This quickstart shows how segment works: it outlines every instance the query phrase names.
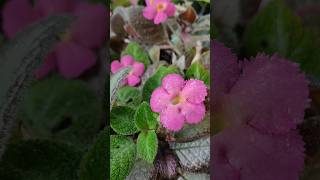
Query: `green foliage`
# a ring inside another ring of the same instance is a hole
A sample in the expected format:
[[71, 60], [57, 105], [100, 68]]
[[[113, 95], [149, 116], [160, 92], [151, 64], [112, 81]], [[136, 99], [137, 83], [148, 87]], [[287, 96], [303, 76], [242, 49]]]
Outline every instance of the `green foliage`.
[[102, 116], [102, 105], [92, 90], [87, 87], [85, 83], [77, 80], [65, 80], [57, 76], [52, 76], [52, 77], [36, 83], [28, 89], [26, 91], [23, 99], [20, 105], [18, 116], [22, 121], [28, 133], [31, 133], [34, 137], [41, 138], [52, 138], [60, 141], [60, 140], [78, 145], [87, 144], [92, 142], [92, 140], [98, 131]]
[[112, 135], [110, 138], [111, 152], [110, 156], [111, 160], [110, 159], [111, 165], [111, 180], [121, 180], [126, 178], [129, 174], [134, 165], [135, 160], [136, 156], [136, 147], [132, 140], [131, 139], [124, 136], [116, 136]]
[[109, 149], [109, 132], [108, 128], [105, 128], [99, 135], [96, 140], [94, 144], [84, 156], [81, 162], [80, 170], [79, 174], [80, 176], [80, 180], [105, 180], [108, 178], [109, 164], [109, 155], [108, 157]]
[[140, 104], [140, 105], [137, 109], [135, 113], [135, 118], [134, 116], [136, 126], [139, 130], [144, 131], [154, 129], [156, 129], [158, 123], [156, 117], [156, 116], [152, 111], [148, 103], [146, 102], [144, 102]]
[[122, 52], [122, 56], [127, 55], [131, 55], [135, 60], [140, 62], [144, 64], [146, 69], [150, 62], [148, 54], [143, 47], [139, 45], [139, 44], [135, 42], [130, 42], [132, 43], [129, 43], [125, 50]]
[[120, 105], [126, 105], [135, 107], [139, 105], [140, 104], [142, 99], [142, 95], [141, 91], [137, 88], [129, 86], [125, 86], [125, 87], [120, 88], [117, 93], [117, 104]]
[[82, 153], [74, 147], [64, 144], [56, 142], [44, 141], [37, 140], [29, 141], [20, 141], [13, 144], [9, 144], [0, 164], [0, 174], [1, 180], [60, 180], [78, 180], [78, 174], [77, 176], [80, 161], [82, 156]]
[[295, 16], [291, 10], [285, 4], [282, 0], [273, 0], [255, 17], [247, 29], [245, 33], [244, 45], [246, 50], [247, 56], [253, 56], [260, 52], [264, 52], [268, 54], [272, 54], [277, 53], [292, 60], [299, 63], [302, 69], [309, 74], [320, 77], [320, 52], [318, 49], [320, 43], [314, 35], [313, 33], [306, 29], [303, 29], [299, 18]]
[[[111, 8], [114, 9], [117, 7], [121, 6], [126, 7], [130, 6], [131, 4], [129, 0], [114, 0], [116, 1], [111, 1]], [[94, 0], [97, 1], [104, 1], [102, 0]]]
[[114, 131], [119, 134], [124, 135], [130, 135], [134, 134], [138, 132], [138, 130], [135, 124], [134, 118], [135, 112], [135, 110], [129, 107], [125, 106], [117, 106], [112, 109], [110, 116], [111, 126]]
[[158, 146], [158, 141], [156, 132], [154, 130], [150, 130], [152, 131], [141, 132], [138, 137], [137, 144], [137, 152], [138, 156], [149, 163], [153, 163], [154, 160], [157, 154]]
[[130, 71], [131, 68], [124, 68], [112, 76], [111, 75], [110, 84], [110, 109], [112, 109], [112, 106], [115, 101], [117, 96], [116, 97], [117, 92], [119, 89], [123, 80], [125, 79]]
[[163, 78], [167, 75], [173, 73], [179, 73], [179, 70], [175, 67], [169, 67], [161, 66], [157, 69], [156, 73], [147, 80], [144, 85], [142, 94], [145, 101], [149, 102], [151, 95], [154, 89], [155, 89], [160, 86]]
[[186, 74], [187, 79], [193, 78], [196, 79], [203, 80], [206, 85], [210, 86], [210, 74], [208, 70], [198, 61], [197, 61], [193, 63], [192, 64], [187, 71]]

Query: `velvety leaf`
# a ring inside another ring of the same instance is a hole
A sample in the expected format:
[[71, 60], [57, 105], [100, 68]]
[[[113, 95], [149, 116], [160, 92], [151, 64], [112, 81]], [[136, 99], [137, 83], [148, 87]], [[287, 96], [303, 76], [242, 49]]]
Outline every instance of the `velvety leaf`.
[[125, 86], [125, 87], [120, 88], [117, 93], [117, 104], [120, 105], [126, 105], [135, 107], [136, 106], [140, 104], [142, 99], [142, 95], [141, 91], [137, 88], [129, 86]]
[[210, 115], [208, 112], [205, 117], [200, 123], [195, 125], [191, 125], [185, 124], [185, 125], [182, 130], [174, 134], [174, 136], [177, 142], [185, 142], [194, 141], [194, 140], [207, 135], [210, 133]]
[[109, 171], [109, 160], [108, 156], [109, 150], [109, 142], [108, 144], [109, 136], [109, 130], [110, 129], [106, 128], [99, 134], [94, 144], [84, 156], [82, 159], [80, 166], [79, 176], [80, 180], [93, 180], [91, 179], [100, 180], [106, 180], [109, 173], [106, 171]]
[[27, 86], [31, 81], [34, 70], [39, 66], [43, 59], [50, 50], [52, 45], [58, 40], [58, 36], [65, 31], [72, 21], [72, 18], [64, 16], [53, 16], [42, 20], [42, 21], [31, 26], [7, 42], [1, 47], [0, 54], [0, 80], [1, 84], [0, 93], [0, 135], [0, 158], [1, 158], [5, 145], [10, 137], [11, 129], [15, 123], [17, 106], [16, 104], [20, 97], [23, 88]]
[[209, 167], [210, 155], [210, 137], [204, 137], [202, 138], [191, 142], [181, 143], [171, 143], [170, 146], [175, 152], [179, 159], [182, 167], [188, 170], [198, 170], [204, 167]]
[[178, 180], [210, 180], [210, 174], [202, 173], [198, 173], [186, 172], [182, 174], [182, 177], [179, 177]]
[[294, 130], [286, 134], [278, 135], [271, 135], [260, 133], [255, 129], [248, 126], [239, 126], [226, 129], [213, 137], [211, 147], [211, 171], [214, 179], [228, 180], [226, 179], [266, 180], [283, 179], [298, 180], [300, 172], [301, 172], [304, 166], [304, 143], [302, 138], [296, 130]]
[[283, 0], [273, 0], [253, 19], [245, 34], [245, 40], [244, 42], [248, 56], [253, 56], [260, 52], [264, 52], [270, 54], [278, 53], [283, 56], [300, 63], [302, 69], [309, 74], [320, 77], [320, 53], [318, 50], [320, 43], [312, 32], [302, 28], [300, 19], [296, 16], [293, 13], [286, 5]]
[[28, 140], [29, 141], [21, 141], [11, 144], [9, 144], [0, 163], [0, 174], [1, 180], [44, 180], [42, 179], [51, 180], [78, 180], [78, 170], [82, 155], [80, 151], [73, 146], [68, 145], [51, 141], [41, 140], [36, 140], [32, 141]]
[[156, 129], [158, 122], [156, 118], [156, 115], [152, 112], [151, 108], [148, 103], [144, 102], [140, 104], [140, 105], [137, 109], [135, 113], [135, 118], [134, 116], [136, 126], [139, 130], [144, 131], [154, 129]]
[[178, 69], [174, 67], [170, 67], [160, 66], [157, 70], [154, 75], [149, 78], [145, 83], [143, 89], [143, 97], [145, 101], [149, 102], [151, 95], [154, 89], [155, 89], [160, 86], [162, 82], [162, 78], [163, 78], [167, 75], [173, 73], [179, 73]]
[[19, 108], [18, 118], [22, 120], [23, 125], [28, 133], [37, 138], [51, 138], [79, 145], [83, 145], [91, 143], [99, 128], [102, 116], [102, 104], [97, 98], [95, 94], [84, 82], [77, 80], [65, 80], [58, 76], [53, 76], [44, 80], [37, 82], [32, 86], [26, 90]]
[[130, 42], [126, 48], [122, 53], [122, 56], [127, 55], [131, 55], [135, 60], [140, 62], [144, 64], [146, 69], [150, 62], [148, 54], [143, 47], [138, 44], [139, 43], [134, 42]]
[[134, 165], [135, 160], [136, 156], [136, 149], [135, 145], [132, 140], [124, 136], [116, 136], [112, 135], [111, 137], [110, 135], [110, 146], [111, 144], [110, 154], [111, 160], [110, 158], [111, 167], [110, 165], [111, 173], [111, 180], [116, 180], [125, 179], [129, 174]]
[[134, 118], [135, 112], [135, 110], [129, 107], [123, 106], [118, 106], [113, 108], [110, 114], [110, 121], [112, 129], [119, 134], [124, 135], [130, 135], [134, 134], [138, 132], [138, 130], [135, 124]]
[[157, 154], [158, 148], [158, 142], [157, 135], [153, 129], [152, 131], [142, 132], [139, 134], [137, 142], [137, 152], [138, 156], [149, 163], [153, 163], [154, 160]]
[[130, 68], [124, 68], [112, 76], [111, 75], [110, 82], [110, 111], [112, 108], [112, 106], [116, 100], [117, 95], [116, 97], [117, 92], [122, 84], [121, 84], [122, 82], [127, 76], [130, 71]]
[[151, 178], [153, 174], [154, 168], [153, 164], [150, 164], [143, 160], [137, 160], [135, 163], [133, 168], [130, 173], [126, 178], [126, 180], [147, 180], [151, 179]]
[[192, 63], [188, 70], [187, 69], [186, 75], [187, 79], [188, 79], [192, 78], [201, 80], [205, 82], [205, 84], [209, 86], [210, 84], [210, 74], [208, 70], [198, 61]]

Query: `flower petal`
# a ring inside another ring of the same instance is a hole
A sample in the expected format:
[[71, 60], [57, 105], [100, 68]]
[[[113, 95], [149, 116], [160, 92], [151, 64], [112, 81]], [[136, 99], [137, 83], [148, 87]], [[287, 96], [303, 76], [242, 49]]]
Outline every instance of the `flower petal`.
[[170, 74], [166, 76], [162, 79], [162, 87], [171, 95], [177, 95], [182, 89], [185, 83], [185, 80], [180, 75], [176, 74]]
[[179, 112], [179, 110], [178, 106], [169, 104], [166, 109], [160, 113], [160, 121], [164, 127], [168, 129], [176, 132], [182, 129], [184, 125], [184, 121], [185, 119], [183, 115]]
[[59, 13], [63, 13], [70, 12], [74, 7], [76, 3], [75, 0], [37, 0], [35, 4], [35, 11], [43, 17]]
[[159, 24], [167, 20], [168, 17], [167, 16], [164, 12], [158, 12], [155, 17], [154, 19], [154, 23], [157, 24]]
[[111, 72], [114, 73], [118, 72], [122, 67], [123, 69], [123, 65], [117, 60], [113, 61], [112, 60], [111, 67]]
[[135, 74], [129, 74], [127, 77], [127, 82], [129, 86], [135, 86], [139, 84], [140, 82], [140, 78], [139, 77], [134, 75]]
[[74, 12], [75, 16], [78, 18], [71, 28], [72, 36], [75, 41], [86, 47], [91, 48], [98, 48], [102, 46], [103, 42], [107, 41], [106, 40], [107, 28], [107, 10], [105, 6], [97, 4], [92, 5], [92, 4], [83, 3], [79, 3], [76, 8]]
[[165, 12], [167, 15], [167, 16], [171, 17], [169, 16], [174, 16], [176, 11], [176, 7], [173, 3], [169, 2], [165, 11]]
[[7, 37], [12, 38], [16, 33], [20, 31], [28, 25], [35, 21], [36, 21], [37, 18], [35, 13], [33, 10], [31, 5], [28, 0], [9, 0], [5, 5], [3, 9], [2, 15], [3, 21], [3, 28], [4, 32]]
[[157, 13], [156, 11], [153, 7], [147, 6], [148, 7], [144, 8], [143, 12], [143, 16], [147, 19], [150, 20], [154, 19]]
[[70, 79], [75, 78], [79, 76], [87, 70], [94, 66], [96, 63], [96, 56], [94, 52], [73, 42], [63, 42], [65, 43], [61, 43], [57, 46], [56, 53], [58, 63], [58, 67], [59, 71], [65, 78]]
[[56, 57], [54, 52], [50, 53], [49, 53], [44, 62], [35, 72], [35, 78], [37, 79], [41, 79], [48, 75], [51, 72], [57, 68], [57, 64]]
[[133, 74], [137, 76], [141, 76], [144, 72], [144, 64], [136, 61], [135, 63], [134, 61], [132, 68], [133, 66]]
[[165, 109], [170, 103], [171, 97], [164, 88], [161, 87], [157, 87], [153, 92], [151, 96], [150, 103], [151, 108], [154, 112], [158, 112], [158, 113]]
[[134, 60], [132, 56], [128, 55], [124, 56], [121, 58], [121, 64], [126, 67], [129, 66], [131, 66], [134, 62]]
[[207, 88], [203, 81], [199, 80], [191, 79], [187, 81], [186, 84], [183, 89], [180, 95], [186, 99], [191, 103], [193, 103], [197, 104], [202, 103], [207, 95]]
[[185, 117], [187, 122], [191, 124], [196, 124], [202, 121], [205, 116], [205, 107], [204, 103], [198, 104], [193, 104], [186, 102], [180, 105], [181, 111], [181, 112], [184, 116]]
[[308, 99], [309, 95], [308, 82], [306, 78], [297, 65], [285, 59], [275, 56], [270, 57], [265, 55], [259, 55], [254, 59], [244, 64], [243, 74], [239, 79], [230, 92], [228, 103], [226, 105], [226, 110], [225, 114], [229, 116], [227, 119], [238, 121], [232, 121], [237, 124], [242, 123], [248, 123], [258, 129], [267, 133], [283, 133], [295, 128], [300, 123], [304, 120], [305, 108], [308, 107]]

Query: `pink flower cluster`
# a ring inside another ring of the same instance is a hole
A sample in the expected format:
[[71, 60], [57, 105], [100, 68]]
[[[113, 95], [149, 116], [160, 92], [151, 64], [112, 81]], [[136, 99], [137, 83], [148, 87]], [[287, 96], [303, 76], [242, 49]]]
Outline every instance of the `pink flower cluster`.
[[163, 126], [168, 129], [174, 131], [178, 131], [182, 129], [185, 123], [194, 124], [201, 122], [205, 115], [205, 107], [204, 102], [207, 95], [207, 88], [203, 81], [192, 79], [185, 81], [180, 75], [176, 74], [170, 74], [162, 79], [162, 85], [154, 90], [151, 96], [150, 102], [151, 108], [154, 112], [160, 113], [160, 120]]
[[143, 11], [143, 14], [145, 18], [149, 20], [153, 20], [155, 24], [159, 24], [166, 21], [170, 16], [174, 16], [175, 12], [176, 12], [176, 8], [174, 4], [174, 3], [171, 2], [171, 0], [147, 0], [145, 1], [147, 6], [146, 7]]
[[132, 56], [126, 55], [121, 58], [120, 63], [118, 60], [114, 60], [111, 64], [111, 71], [112, 73], [116, 73], [122, 69], [126, 67], [131, 67], [132, 69], [130, 73], [127, 76], [124, 81], [124, 84], [128, 84], [130, 86], [135, 86], [139, 84], [141, 80], [140, 77], [143, 75], [144, 71], [144, 64], [140, 62], [134, 60]]
[[304, 168], [304, 143], [297, 129], [297, 125], [303, 121], [305, 108], [308, 107], [308, 83], [305, 77], [300, 71], [298, 65], [276, 55], [270, 57], [263, 54], [258, 55], [257, 57], [239, 64], [235, 55], [227, 48], [213, 39], [213, 45], [211, 53], [213, 60], [213, 80], [214, 84], [213, 93], [213, 103], [214, 115], [218, 114], [228, 126], [217, 134], [213, 136], [211, 169], [213, 173], [213, 179], [225, 180], [232, 179], [239, 179], [254, 180], [259, 179], [264, 180], [283, 179], [298, 180], [300, 171]]
[[3, 30], [7, 37], [11, 38], [18, 32], [30, 24], [35, 22], [50, 15], [59, 14], [66, 14], [74, 16], [77, 18], [68, 30], [63, 34], [61, 34], [61, 41], [55, 46], [53, 51], [48, 55], [44, 64], [36, 73], [37, 78], [41, 78], [45, 76], [51, 71], [58, 70], [61, 75], [68, 79], [77, 77], [96, 64], [96, 54], [95, 50], [100, 47], [106, 39], [107, 27], [107, 9], [103, 5], [91, 4], [86, 3], [80, 0], [36, 0], [33, 7], [30, 0], [10, 0], [4, 7], [2, 14], [3, 16]]

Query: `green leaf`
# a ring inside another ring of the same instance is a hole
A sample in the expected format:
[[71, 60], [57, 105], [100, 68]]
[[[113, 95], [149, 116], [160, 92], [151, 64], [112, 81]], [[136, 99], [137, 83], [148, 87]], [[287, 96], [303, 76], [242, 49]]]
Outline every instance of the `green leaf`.
[[112, 76], [111, 75], [110, 84], [110, 111], [112, 108], [112, 106], [116, 100], [117, 95], [116, 97], [117, 92], [119, 89], [123, 80], [125, 79], [130, 71], [130, 68], [124, 68]]
[[147, 67], [150, 63], [149, 57], [148, 54], [143, 47], [141, 47], [138, 43], [134, 42], [130, 42], [132, 43], [129, 43], [126, 49], [122, 52], [122, 56], [129, 55], [131, 55], [135, 60], [140, 62], [144, 64], [145, 65], [145, 69], [147, 69]]
[[108, 157], [109, 149], [109, 142], [108, 144], [109, 136], [109, 129], [105, 128], [99, 135], [96, 140], [94, 144], [84, 156], [81, 162], [79, 176], [80, 174], [80, 180], [105, 180], [108, 178], [109, 162], [109, 155]]
[[144, 102], [140, 104], [140, 105], [137, 109], [135, 113], [135, 123], [137, 128], [142, 131], [145, 130], [147, 130], [156, 129], [158, 122], [155, 115], [152, 111], [148, 103], [146, 102]]
[[245, 33], [244, 43], [247, 56], [254, 56], [259, 52], [264, 52], [271, 55], [272, 54], [277, 53], [300, 64], [301, 68], [308, 74], [320, 77], [320, 52], [318, 49], [320, 43], [312, 32], [302, 27], [300, 17], [295, 16], [289, 7], [287, 7], [283, 0], [273, 0], [255, 17], [247, 29]]
[[161, 85], [162, 81], [163, 78], [167, 75], [173, 73], [179, 73], [179, 70], [175, 67], [169, 67], [161, 66], [157, 69], [156, 73], [147, 80], [144, 85], [142, 95], [143, 93], [143, 97], [146, 102], [149, 102], [151, 95], [154, 89], [155, 89]]
[[73, 146], [68, 145], [56, 142], [44, 140], [29, 140], [27, 141], [19, 141], [13, 144], [9, 144], [0, 163], [0, 174], [1, 180], [60, 180], [78, 180], [78, 170], [82, 155], [82, 152]]
[[138, 156], [149, 163], [153, 163], [154, 160], [157, 154], [158, 148], [158, 142], [157, 135], [153, 129], [152, 131], [142, 132], [139, 134], [137, 142], [137, 152]]
[[36, 83], [25, 91], [22, 101], [19, 107], [18, 119], [21, 119], [26, 130], [30, 134], [34, 137], [41, 138], [50, 138], [71, 143], [78, 145], [85, 145], [91, 143], [99, 129], [102, 116], [102, 104], [97, 98], [95, 93], [82, 81], [76, 80], [65, 80], [58, 76], [53, 76], [51, 77]]
[[210, 84], [210, 74], [208, 70], [198, 61], [197, 61], [193, 63], [192, 64], [187, 71], [186, 74], [187, 79], [194, 78], [194, 79], [198, 79], [204, 81], [205, 84], [209, 86]]
[[111, 141], [111, 152], [110, 156], [111, 160], [110, 159], [111, 164], [110, 169], [111, 167], [111, 180], [121, 180], [126, 178], [129, 174], [134, 165], [135, 160], [136, 156], [136, 147], [132, 140], [126, 137], [122, 136], [115, 136], [113, 135], [110, 137]]
[[125, 86], [125, 87], [120, 88], [117, 93], [117, 104], [120, 105], [126, 105], [135, 107], [140, 104], [140, 103], [142, 99], [142, 95], [141, 91], [137, 88], [129, 86]]
[[129, 107], [123, 106], [117, 106], [112, 109], [110, 116], [111, 126], [114, 131], [119, 134], [124, 135], [130, 135], [134, 134], [138, 132], [138, 130], [135, 124], [134, 118], [135, 112], [135, 110]]

